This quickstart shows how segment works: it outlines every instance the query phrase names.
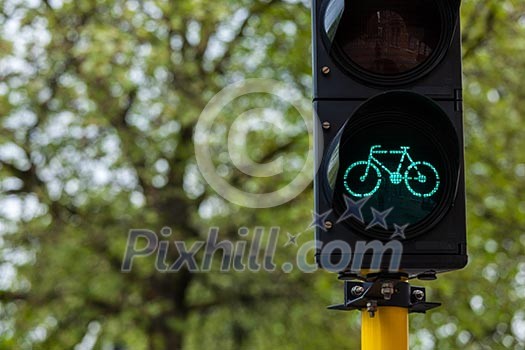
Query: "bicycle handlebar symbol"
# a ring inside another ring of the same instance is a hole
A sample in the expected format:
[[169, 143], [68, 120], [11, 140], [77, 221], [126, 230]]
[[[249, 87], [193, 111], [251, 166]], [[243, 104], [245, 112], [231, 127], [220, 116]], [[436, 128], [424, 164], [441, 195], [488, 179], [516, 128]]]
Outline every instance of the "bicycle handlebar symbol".
[[[390, 182], [394, 185], [399, 185], [404, 181], [407, 188], [412, 195], [422, 198], [427, 198], [432, 196], [438, 191], [440, 184], [440, 180], [439, 175], [435, 167], [429, 163], [424, 161], [414, 161], [408, 151], [411, 147], [403, 146], [398, 150], [382, 150], [380, 145], [371, 146], [368, 161], [357, 161], [349, 166], [344, 175], [344, 185], [347, 191], [354, 197], [370, 197], [380, 188], [382, 181], [382, 176], [381, 169], [388, 174]], [[400, 155], [401, 157], [398, 165], [396, 171], [391, 171], [386, 167], [374, 155]], [[357, 179], [363, 185], [368, 179], [371, 183], [372, 189], [365, 193], [361, 193], [351, 187], [355, 184], [349, 182], [350, 179]], [[435, 183], [431, 190], [420, 193], [414, 189], [415, 185], [420, 184], [432, 185], [434, 181]], [[406, 159], [410, 163], [403, 176], [400, 172]], [[374, 184], [373, 178], [370, 180], [370, 176], [377, 175], [377, 180]], [[429, 179], [434, 177], [436, 179]]]

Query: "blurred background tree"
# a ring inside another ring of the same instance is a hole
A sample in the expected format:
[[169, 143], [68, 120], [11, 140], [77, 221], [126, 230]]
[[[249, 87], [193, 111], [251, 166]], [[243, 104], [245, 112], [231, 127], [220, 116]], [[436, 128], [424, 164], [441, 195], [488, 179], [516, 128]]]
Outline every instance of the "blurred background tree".
[[[238, 227], [281, 226], [277, 263], [292, 259], [296, 252], [293, 246], [284, 248], [286, 232], [304, 232], [311, 220], [312, 194], [309, 190], [288, 204], [274, 209], [252, 210], [228, 204], [208, 187], [196, 167], [192, 137], [197, 118], [209, 99], [227, 85], [245, 78], [272, 78], [292, 84], [309, 97], [311, 83], [309, 2], [300, 0], [146, 0], [4, 0], [0, 2], [0, 268], [0, 349], [191, 349], [212, 348], [235, 349], [357, 349], [359, 345], [359, 313], [327, 312], [324, 306], [340, 302], [343, 289], [332, 273], [285, 274], [278, 268], [274, 273], [160, 273], [154, 270], [154, 257], [136, 261], [130, 274], [119, 272], [129, 229], [146, 228], [159, 232], [164, 225], [174, 230], [171, 239], [192, 241], [206, 237], [209, 226], [221, 227], [221, 238], [237, 238]], [[443, 301], [445, 306], [426, 315], [412, 316], [412, 349], [525, 349], [525, 139], [521, 131], [525, 129], [525, 79], [525, 3], [517, 0], [464, 0], [463, 10], [470, 247], [471, 262], [467, 269], [426, 285], [433, 291], [432, 299]], [[303, 158], [308, 140], [306, 133], [291, 127], [277, 139], [274, 132], [254, 132], [246, 147], [254, 159], [265, 161], [291, 154], [290, 165]], [[216, 165], [227, 179], [248, 190], [266, 192], [284, 185], [290, 174], [273, 181], [244, 178], [224, 157], [218, 156]], [[236, 110], [279, 103], [257, 95], [239, 102], [220, 120], [231, 123]], [[219, 126], [213, 136], [217, 154], [225, 153], [225, 130]], [[286, 110], [286, 125], [297, 126], [299, 117]], [[300, 243], [312, 239], [312, 230], [300, 235]], [[176, 249], [171, 249], [169, 259], [176, 260]]]

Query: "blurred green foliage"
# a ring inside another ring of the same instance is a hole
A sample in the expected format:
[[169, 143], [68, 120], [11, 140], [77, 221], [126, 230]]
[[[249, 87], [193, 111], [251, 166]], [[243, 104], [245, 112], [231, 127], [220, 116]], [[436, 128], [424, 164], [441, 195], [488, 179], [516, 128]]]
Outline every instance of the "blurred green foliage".
[[[233, 206], [216, 195], [199, 175], [193, 152], [192, 133], [198, 116], [210, 98], [227, 85], [244, 78], [271, 78], [288, 82], [309, 96], [311, 81], [310, 48], [310, 14], [308, 1], [294, 0], [143, 0], [29, 0], [0, 0], [0, 234], [0, 349], [112, 349], [120, 346], [129, 349], [298, 349], [359, 348], [359, 313], [328, 312], [324, 306], [342, 301], [342, 286], [331, 273], [319, 272], [314, 274], [252, 273], [164, 274], [154, 271], [154, 258], [136, 261], [132, 274], [119, 272], [129, 228], [173, 228], [173, 238], [190, 242], [206, 236], [208, 226], [221, 227], [221, 238], [235, 238], [238, 227], [280, 226], [282, 235], [276, 259], [279, 264], [294, 257], [294, 247], [283, 247], [286, 233], [303, 231], [311, 220], [312, 194], [310, 189], [288, 204], [274, 209], [254, 210]], [[443, 276], [437, 281], [426, 285], [445, 306], [426, 315], [411, 316], [412, 349], [525, 349], [525, 139], [522, 134], [525, 127], [525, 2], [516, 0], [464, 0], [463, 10], [466, 126], [470, 265], [463, 271]], [[274, 134], [255, 133], [245, 147], [256, 159], [272, 159], [290, 151], [300, 157], [309, 140], [303, 133], [287, 132], [277, 141]], [[249, 190], [262, 191], [279, 188], [279, 181], [255, 181], [244, 177], [219, 157], [217, 162], [229, 180]], [[219, 153], [225, 150], [224, 131], [219, 127], [214, 138]], [[255, 96], [244, 105], [258, 108], [265, 98]], [[301, 244], [313, 237], [309, 230], [299, 238]], [[290, 124], [297, 123], [297, 116], [289, 112]], [[233, 113], [223, 116], [225, 123], [232, 120]], [[174, 249], [168, 258], [176, 260]]]

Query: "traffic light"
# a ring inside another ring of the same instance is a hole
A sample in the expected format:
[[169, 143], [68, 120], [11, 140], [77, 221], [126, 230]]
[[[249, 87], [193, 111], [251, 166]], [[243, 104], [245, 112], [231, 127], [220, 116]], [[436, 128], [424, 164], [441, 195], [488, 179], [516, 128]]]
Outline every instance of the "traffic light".
[[[433, 278], [436, 273], [460, 269], [467, 264], [465, 202], [461, 44], [459, 18], [460, 0], [313, 0], [313, 38], [314, 106], [322, 127], [317, 134], [320, 168], [315, 179], [315, 205], [316, 219], [322, 218], [322, 224], [316, 224], [317, 260], [322, 267], [338, 265], [338, 272], [345, 274], [363, 274], [372, 266], [374, 251], [363, 251], [361, 266], [341, 265], [344, 256], [352, 253], [337, 249], [324, 249], [332, 242], [343, 242], [354, 249], [358, 242], [368, 244], [377, 240], [385, 245], [395, 239], [402, 243], [400, 271], [412, 277]], [[381, 259], [380, 270], [386, 270], [396, 252], [388, 251]]]

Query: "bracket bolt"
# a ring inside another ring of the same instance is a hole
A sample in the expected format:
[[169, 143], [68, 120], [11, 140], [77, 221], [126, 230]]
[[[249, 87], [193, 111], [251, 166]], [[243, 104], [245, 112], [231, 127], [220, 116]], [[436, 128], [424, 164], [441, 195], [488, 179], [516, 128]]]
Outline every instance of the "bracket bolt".
[[384, 284], [383, 282], [381, 289], [381, 293], [384, 297], [385, 300], [391, 300], [391, 298], [394, 293], [394, 284], [391, 282], [385, 282]]
[[367, 303], [367, 312], [369, 313], [370, 317], [370, 318], [374, 318], [377, 311], [377, 301], [374, 300]]
[[324, 226], [327, 230], [328, 228], [328, 230], [333, 228], [333, 223], [330, 221], [325, 221]]
[[358, 297], [362, 295], [365, 291], [364, 287], [360, 286], [354, 286], [351, 290], [351, 294], [354, 296]]
[[322, 67], [322, 70], [321, 70], [323, 74], [328, 75], [330, 72], [331, 71], [329, 67], [327, 66]]
[[414, 298], [418, 301], [422, 301], [425, 297], [425, 295], [424, 291], [420, 290], [414, 290], [412, 294]]
[[323, 129], [327, 130], [330, 129], [331, 125], [330, 122], [325, 121], [322, 125]]

